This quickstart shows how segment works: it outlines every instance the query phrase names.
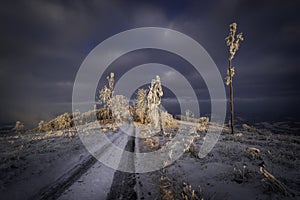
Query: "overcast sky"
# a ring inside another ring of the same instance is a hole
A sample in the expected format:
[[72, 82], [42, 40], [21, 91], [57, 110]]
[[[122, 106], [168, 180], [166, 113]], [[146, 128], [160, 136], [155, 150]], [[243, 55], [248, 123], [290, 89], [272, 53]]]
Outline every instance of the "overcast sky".
[[[76, 0], [72, 1], [38, 0], [17, 1], [3, 0], [0, 6], [0, 20], [1, 24], [0, 33], [0, 87], [1, 91], [0, 100], [0, 123], [3, 124], [21, 120], [28, 126], [35, 124], [40, 120], [48, 120], [55, 116], [64, 112], [71, 112], [72, 90], [77, 71], [88, 53], [101, 42], [113, 35], [132, 28], [152, 26], [170, 28], [181, 32], [196, 40], [206, 49], [217, 65], [222, 76], [225, 77], [228, 60], [228, 52], [224, 38], [228, 35], [228, 25], [234, 21], [238, 23], [238, 32], [243, 32], [245, 39], [233, 62], [236, 69], [236, 75], [234, 79], [234, 91], [236, 111], [238, 116], [247, 117], [251, 120], [255, 118], [262, 120], [280, 120], [289, 117], [293, 117], [298, 120], [300, 94], [298, 88], [300, 81], [299, 55], [300, 39], [300, 19], [299, 14], [300, 4], [296, 1], [258, 1], [254, 0], [234, 1], [221, 0], [215, 1], [184, 1], [178, 0], [160, 1], [125, 0], [121, 1], [107, 0], [94, 1]], [[168, 52], [164, 52], [149, 50], [144, 50], [127, 54], [114, 62], [110, 69], [115, 71], [117, 79], [121, 77], [125, 70], [119, 66], [127, 66], [127, 70], [136, 65], [151, 62], [162, 63], [181, 70], [189, 79], [193, 79], [193, 75], [185, 63]], [[209, 112], [209, 96], [201, 79], [195, 87], [198, 97], [202, 100], [205, 112]]]

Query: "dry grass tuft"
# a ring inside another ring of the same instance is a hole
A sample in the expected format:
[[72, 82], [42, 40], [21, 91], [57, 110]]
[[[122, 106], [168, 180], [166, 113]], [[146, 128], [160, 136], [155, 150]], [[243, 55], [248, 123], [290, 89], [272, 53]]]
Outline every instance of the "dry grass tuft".
[[200, 198], [196, 193], [196, 192], [192, 187], [190, 184], [184, 183], [183, 182], [183, 186], [182, 190], [183, 190], [181, 193], [181, 198], [184, 200], [203, 200], [203, 197]]
[[262, 179], [262, 183], [263, 181], [269, 188], [271, 190], [274, 192], [276, 192], [284, 195], [285, 196], [289, 197], [293, 196], [293, 194], [289, 192], [287, 187], [281, 182], [277, 179], [276, 179], [274, 175], [273, 175], [265, 169], [265, 167], [263, 163], [261, 164], [260, 165], [260, 171], [264, 176], [265, 178]]
[[248, 153], [249, 152], [257, 155], [260, 154], [260, 150], [258, 148], [250, 147], [248, 148], [247, 149]]
[[164, 175], [166, 174], [163, 174], [160, 178], [160, 189], [161, 199], [164, 200], [174, 200], [175, 198], [175, 193], [173, 189], [171, 181]]
[[253, 128], [246, 124], [243, 124], [242, 127], [245, 131], [251, 131], [252, 129]]

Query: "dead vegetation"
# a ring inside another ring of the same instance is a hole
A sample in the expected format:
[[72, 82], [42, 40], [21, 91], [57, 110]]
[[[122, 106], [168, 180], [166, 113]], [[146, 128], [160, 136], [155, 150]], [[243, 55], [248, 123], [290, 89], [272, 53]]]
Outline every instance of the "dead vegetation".
[[72, 127], [73, 127], [73, 117], [72, 115], [68, 113], [63, 113], [65, 114], [60, 115], [57, 117], [53, 119], [48, 122], [40, 121], [37, 127], [27, 132], [44, 132], [58, 130], [68, 129]]
[[252, 158], [261, 158], [260, 155], [260, 150], [256, 148], [252, 147], [246, 149], [250, 154], [251, 152]]
[[[291, 197], [294, 196], [293, 193], [289, 192], [288, 188], [272, 174], [265, 168], [265, 164], [264, 161], [262, 161], [259, 165], [259, 172], [265, 177], [261, 179], [261, 180], [264, 185], [267, 189], [273, 192], [283, 195], [287, 197]], [[263, 159], [260, 149], [252, 147], [250, 147], [245, 150], [248, 152], [252, 155], [252, 159], [257, 160], [263, 160]], [[244, 178], [244, 174], [243, 172], [243, 176]]]
[[259, 166], [259, 167], [260, 172], [264, 175], [264, 177], [261, 181], [265, 184], [266, 184], [267, 188], [272, 191], [283, 195], [289, 197], [295, 196], [290, 192], [289, 192], [288, 188], [281, 182], [265, 168], [264, 162], [262, 162]]
[[162, 174], [160, 178], [160, 196], [162, 200], [173, 200], [177, 199], [184, 200], [203, 200], [204, 198], [203, 192], [199, 186], [199, 190], [194, 189], [189, 183], [184, 182], [181, 184], [178, 183], [175, 178], [171, 178], [166, 175], [166, 169], [162, 169]]
[[15, 133], [22, 133], [24, 129], [24, 124], [19, 121], [16, 121], [15, 127], [12, 129]]
[[163, 174], [160, 178], [160, 191], [161, 199], [164, 200], [172, 200], [176, 199], [175, 196], [174, 185], [173, 187], [171, 180], [170, 182], [169, 178], [164, 175]]
[[[203, 200], [204, 198], [199, 196], [198, 192], [194, 189], [192, 187], [190, 184], [184, 182], [183, 184], [182, 193], [181, 191], [181, 196], [183, 200]], [[201, 194], [201, 190], [200, 188], [200, 192]]]

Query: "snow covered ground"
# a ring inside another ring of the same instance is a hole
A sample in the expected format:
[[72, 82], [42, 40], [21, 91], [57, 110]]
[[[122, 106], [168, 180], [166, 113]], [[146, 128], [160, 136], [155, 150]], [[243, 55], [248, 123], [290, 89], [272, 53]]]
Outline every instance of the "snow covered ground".
[[1, 197], [4, 199], [30, 199], [45, 187], [52, 184], [64, 174], [88, 158], [89, 154], [83, 147], [80, 140], [76, 138], [63, 137], [64, 134], [61, 130], [56, 132], [48, 133], [41, 133], [18, 135], [1, 135], [0, 140], [0, 144], [1, 152], [0, 156], [1, 162], [0, 166], [1, 172], [0, 174], [1, 178]]
[[[197, 193], [199, 197], [206, 199], [289, 199], [300, 198], [300, 176], [299, 169], [300, 139], [298, 135], [278, 134], [274, 134], [268, 130], [259, 130], [252, 127], [247, 130], [240, 130], [234, 135], [229, 134], [229, 130], [225, 128], [218, 142], [211, 152], [205, 158], [201, 159], [197, 158], [194, 153], [185, 154], [171, 166], [167, 170], [167, 177], [169, 177], [174, 181], [172, 184], [176, 191], [180, 191], [185, 183], [189, 184]], [[260, 171], [260, 164], [264, 163], [265, 168], [287, 187], [288, 197], [276, 188], [272, 188], [273, 185], [268, 182]], [[200, 140], [196, 141], [196, 146], [200, 146], [205, 138], [205, 134], [200, 132]], [[259, 150], [257, 154], [249, 151], [249, 148], [255, 148]]]
[[[107, 195], [110, 191], [110, 187], [111, 187], [116, 170], [110, 168], [101, 163], [102, 162], [97, 161], [94, 165], [66, 190], [58, 199], [63, 200], [74, 199], [72, 200], [87, 199], [106, 199]], [[113, 142], [121, 148], [124, 149], [126, 144], [127, 144], [128, 136], [124, 134], [116, 133], [114, 133], [114, 136], [118, 136], [120, 134], [120, 136], [115, 138], [117, 139]]]
[[[128, 185], [127, 189], [135, 192], [134, 197], [138, 199], [161, 199], [162, 177], [166, 177], [169, 183], [169, 189], [177, 199], [181, 199], [187, 184], [199, 196], [205, 199], [294, 199], [300, 198], [300, 181], [299, 164], [300, 136], [292, 128], [286, 135], [284, 128], [288, 129], [286, 123], [268, 124], [264, 123], [253, 126], [241, 126], [235, 135], [229, 134], [229, 130], [225, 128], [218, 142], [211, 152], [203, 159], [197, 158], [197, 153], [189, 151], [182, 156], [173, 164], [161, 170], [155, 172], [130, 174], [125, 175], [106, 166], [99, 162], [90, 155], [82, 144], [78, 136], [71, 136], [68, 130], [43, 133], [25, 134], [1, 134], [0, 139], [0, 193], [1, 199], [48, 199], [52, 198], [65, 199], [105, 199], [112, 191], [121, 189], [116, 182], [119, 176], [124, 185]], [[273, 187], [260, 171], [260, 167], [263, 162], [265, 168], [288, 189], [288, 197], [281, 191]], [[106, 135], [117, 145], [121, 148], [126, 148], [130, 136], [110, 131]], [[150, 151], [152, 147], [144, 140], [135, 138], [134, 152], [141, 152]], [[195, 149], [199, 148], [205, 139], [206, 133], [198, 132], [200, 136], [194, 143]], [[152, 136], [158, 138], [158, 147], [166, 140], [165, 136], [157, 134]], [[259, 153], [250, 152], [249, 148], [259, 148]], [[165, 131], [173, 132], [172, 128]]]

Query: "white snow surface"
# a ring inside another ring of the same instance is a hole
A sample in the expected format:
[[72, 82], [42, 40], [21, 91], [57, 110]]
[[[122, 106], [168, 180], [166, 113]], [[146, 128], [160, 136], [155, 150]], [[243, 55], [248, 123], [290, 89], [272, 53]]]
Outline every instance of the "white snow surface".
[[[229, 134], [229, 130], [225, 128], [216, 145], [213, 149], [205, 158], [201, 159], [190, 153], [186, 153], [173, 164], [166, 168], [166, 175], [172, 179], [175, 192], [180, 194], [183, 182], [187, 183], [205, 199], [261, 199], [300, 199], [300, 175], [299, 171], [300, 145], [300, 134], [287, 134], [283, 132], [289, 127], [284, 123], [279, 122], [274, 124], [267, 123], [259, 124], [264, 129], [254, 128], [247, 130], [239, 129], [235, 135]], [[52, 184], [63, 175], [75, 166], [80, 164], [90, 155], [82, 144], [78, 136], [72, 137], [66, 137], [60, 130], [52, 133], [18, 134], [0, 134], [0, 199], [29, 199]], [[97, 162], [89, 169], [62, 194], [58, 199], [104, 199], [109, 191], [115, 171], [99, 162]], [[136, 182], [135, 190], [139, 199], [159, 199], [159, 184], [160, 172], [155, 172], [136, 174]], [[264, 176], [259, 172], [259, 165], [263, 161], [266, 169], [288, 188], [291, 195], [287, 197], [278, 192], [274, 191], [262, 180]], [[127, 142], [127, 134], [119, 138], [114, 142], [123, 149]], [[206, 133], [199, 132], [200, 140], [195, 141], [195, 145], [198, 149], [205, 139]], [[257, 158], [247, 151], [251, 146], [260, 150], [260, 154]], [[135, 151], [139, 152], [144, 144], [141, 139], [136, 138]], [[118, 137], [118, 133], [107, 132], [108, 137]], [[281, 129], [281, 133], [273, 131]], [[164, 136], [159, 136], [162, 142]]]
[[[109, 193], [110, 189], [114, 176], [115, 170], [110, 168], [106, 166], [101, 162], [97, 161], [95, 165], [94, 165], [84, 174], [70, 187], [63, 193], [59, 200], [66, 200], [73, 199], [71, 200], [92, 199], [106, 199], [108, 193]], [[116, 138], [117, 140], [113, 143], [123, 150], [128, 140], [128, 135], [117, 132], [112, 135], [111, 139]], [[120, 163], [120, 157], [119, 160]]]

